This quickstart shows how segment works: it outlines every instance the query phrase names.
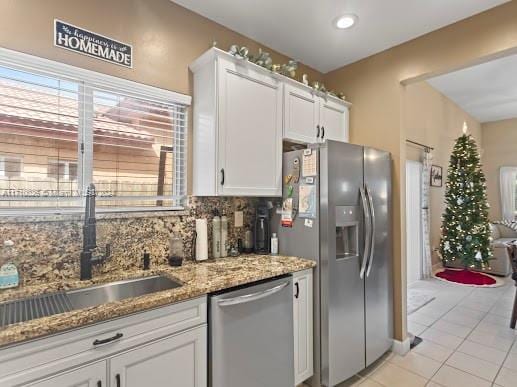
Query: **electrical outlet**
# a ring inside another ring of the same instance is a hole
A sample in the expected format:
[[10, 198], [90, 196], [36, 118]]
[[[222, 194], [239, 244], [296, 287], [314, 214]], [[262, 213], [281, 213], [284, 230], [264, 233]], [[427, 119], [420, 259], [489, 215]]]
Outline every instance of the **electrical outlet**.
[[235, 211], [234, 216], [234, 227], [239, 228], [239, 227], [243, 227], [243, 211]]

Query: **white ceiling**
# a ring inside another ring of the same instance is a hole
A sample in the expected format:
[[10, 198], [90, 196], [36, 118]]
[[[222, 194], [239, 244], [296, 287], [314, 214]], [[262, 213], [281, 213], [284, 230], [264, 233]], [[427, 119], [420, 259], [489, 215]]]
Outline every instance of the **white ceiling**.
[[[327, 72], [389, 48], [501, 4], [509, 0], [171, 0], [189, 9], [306, 64], [322, 72]], [[353, 13], [359, 17], [358, 23], [349, 30], [338, 30], [332, 24], [333, 19], [345, 13]]]
[[482, 123], [517, 117], [517, 54], [508, 57], [502, 58], [430, 79], [429, 83], [457, 104], [465, 111]]

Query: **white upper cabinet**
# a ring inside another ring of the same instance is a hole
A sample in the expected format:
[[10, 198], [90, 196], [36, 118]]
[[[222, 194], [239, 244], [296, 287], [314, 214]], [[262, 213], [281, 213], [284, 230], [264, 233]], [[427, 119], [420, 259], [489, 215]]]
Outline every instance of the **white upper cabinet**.
[[286, 83], [284, 87], [284, 128], [283, 137], [292, 141], [306, 143], [313, 143], [317, 142], [320, 134], [319, 119], [320, 112], [319, 97], [314, 94], [310, 87], [296, 86], [290, 83]]
[[268, 71], [246, 61], [237, 59], [223, 51], [213, 48], [200, 57], [190, 67], [194, 75], [194, 96], [193, 113], [194, 119], [193, 160], [193, 196], [281, 196], [282, 121], [283, 114], [282, 103], [282, 82]]
[[348, 142], [349, 140], [349, 107], [348, 103], [329, 98], [325, 99], [321, 97], [320, 102], [320, 123], [321, 133], [320, 137], [323, 141], [327, 139]]
[[286, 78], [284, 89], [284, 117], [283, 138], [287, 140], [299, 143], [314, 143], [323, 142], [327, 139], [339, 141], [348, 142], [349, 108], [350, 104], [335, 97], [318, 93], [311, 88], [298, 82]]
[[282, 139], [304, 144], [322, 142], [327, 139], [348, 142], [348, 111], [350, 104], [335, 97], [318, 93], [311, 88], [296, 81], [268, 70], [216, 48], [211, 48], [190, 65], [193, 76], [194, 89], [193, 104], [193, 196], [281, 196]]

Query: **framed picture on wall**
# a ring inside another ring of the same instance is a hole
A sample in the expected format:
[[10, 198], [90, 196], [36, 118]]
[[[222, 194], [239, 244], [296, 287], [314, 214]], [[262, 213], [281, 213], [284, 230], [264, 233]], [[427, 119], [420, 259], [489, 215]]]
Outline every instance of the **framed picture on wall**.
[[433, 165], [431, 166], [430, 177], [430, 185], [433, 187], [442, 187], [443, 176], [443, 171], [441, 166]]

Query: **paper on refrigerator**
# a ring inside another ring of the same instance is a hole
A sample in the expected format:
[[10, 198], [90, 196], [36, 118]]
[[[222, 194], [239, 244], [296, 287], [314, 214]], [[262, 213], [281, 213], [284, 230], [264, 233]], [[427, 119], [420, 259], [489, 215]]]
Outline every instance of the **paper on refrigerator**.
[[306, 185], [304, 184], [299, 186], [299, 194], [298, 213], [301, 218], [316, 218], [316, 204], [317, 200], [316, 191], [316, 185]]

